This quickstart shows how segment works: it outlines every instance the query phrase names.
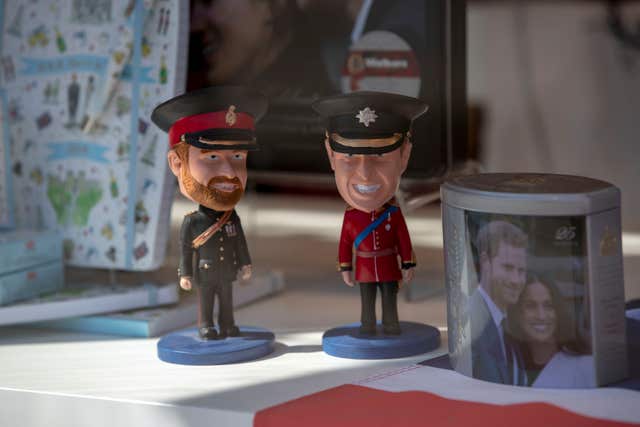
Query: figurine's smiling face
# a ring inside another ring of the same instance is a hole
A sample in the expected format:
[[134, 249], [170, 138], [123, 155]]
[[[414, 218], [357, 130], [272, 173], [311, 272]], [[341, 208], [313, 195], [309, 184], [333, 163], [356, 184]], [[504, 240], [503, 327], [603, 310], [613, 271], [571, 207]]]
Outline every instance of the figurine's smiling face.
[[[172, 171], [178, 178], [180, 190], [183, 195], [195, 202], [215, 210], [224, 211], [232, 209], [239, 201], [243, 194], [247, 179], [246, 159], [247, 155], [247, 150], [205, 150], [188, 145], [188, 150], [181, 148], [177, 150], [171, 150], [168, 155], [169, 164]], [[188, 152], [187, 159], [182, 157]]]
[[399, 185], [400, 178], [407, 165], [412, 145], [406, 140], [399, 149], [383, 154], [351, 154], [339, 153], [332, 150], [327, 140], [325, 143], [331, 166], [334, 171], [337, 188], [343, 199], [351, 206], [359, 210], [367, 212], [373, 211], [381, 207], [392, 198]]

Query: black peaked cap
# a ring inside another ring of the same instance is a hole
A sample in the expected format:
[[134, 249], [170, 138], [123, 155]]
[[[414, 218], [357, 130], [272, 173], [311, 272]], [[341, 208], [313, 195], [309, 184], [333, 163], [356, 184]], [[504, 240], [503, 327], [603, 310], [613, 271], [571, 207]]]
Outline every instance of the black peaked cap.
[[[390, 93], [365, 91], [351, 93], [323, 98], [313, 103], [312, 108], [327, 120], [326, 127], [330, 134], [329, 143], [333, 151], [352, 154], [380, 154], [392, 151], [400, 147], [404, 141], [404, 135], [410, 131], [413, 120], [423, 114], [428, 110], [427, 104], [413, 97]], [[373, 140], [375, 139], [388, 139], [388, 141], [378, 141], [370, 144], [354, 143], [347, 140]], [[335, 133], [340, 137], [333, 137]]]
[[[364, 138], [379, 137], [399, 132], [407, 132], [413, 120], [423, 114], [428, 110], [427, 104], [420, 100], [412, 97], [391, 93], [368, 91], [360, 91], [319, 99], [311, 105], [315, 111], [328, 120], [327, 127], [330, 132], [335, 132], [345, 137]], [[377, 117], [366, 125], [355, 116], [367, 108], [371, 109]]]

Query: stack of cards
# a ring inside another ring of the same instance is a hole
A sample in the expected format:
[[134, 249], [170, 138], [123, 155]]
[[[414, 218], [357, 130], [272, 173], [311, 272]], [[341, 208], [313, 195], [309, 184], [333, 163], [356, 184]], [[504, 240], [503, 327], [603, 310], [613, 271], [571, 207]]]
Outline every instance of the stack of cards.
[[7, 232], [0, 234], [0, 305], [3, 305], [60, 289], [64, 284], [62, 239], [59, 233], [51, 231], [40, 231], [23, 230]]

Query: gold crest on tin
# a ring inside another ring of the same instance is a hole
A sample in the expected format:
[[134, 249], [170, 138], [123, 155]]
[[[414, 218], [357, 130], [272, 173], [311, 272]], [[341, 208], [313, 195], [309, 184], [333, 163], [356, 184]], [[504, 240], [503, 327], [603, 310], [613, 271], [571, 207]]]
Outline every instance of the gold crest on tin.
[[609, 256], [617, 254], [618, 241], [618, 237], [611, 233], [608, 226], [605, 226], [605, 229], [601, 237], [599, 244], [600, 256]]
[[231, 127], [234, 126], [237, 120], [237, 116], [235, 112], [236, 107], [234, 105], [230, 105], [225, 116], [225, 121], [227, 125]]

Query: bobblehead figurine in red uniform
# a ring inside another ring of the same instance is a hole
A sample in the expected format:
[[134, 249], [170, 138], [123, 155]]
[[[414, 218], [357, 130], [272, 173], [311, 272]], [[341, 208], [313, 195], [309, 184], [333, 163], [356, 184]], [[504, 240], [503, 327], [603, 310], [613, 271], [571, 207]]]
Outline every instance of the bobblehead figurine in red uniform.
[[[401, 177], [407, 166], [411, 151], [410, 129], [412, 121], [427, 110], [427, 105], [414, 98], [393, 94], [374, 92], [357, 92], [322, 99], [313, 104], [314, 109], [327, 119], [326, 149], [340, 195], [348, 204], [344, 217], [339, 246], [338, 262], [344, 283], [352, 287], [359, 283], [362, 307], [360, 334], [376, 334], [376, 320], [375, 305], [377, 288], [381, 291], [383, 332], [387, 335], [399, 335], [401, 332], [397, 309], [397, 292], [403, 282], [409, 282], [413, 277], [416, 264], [409, 234], [403, 215], [393, 198]], [[355, 254], [355, 281], [353, 259]]]

